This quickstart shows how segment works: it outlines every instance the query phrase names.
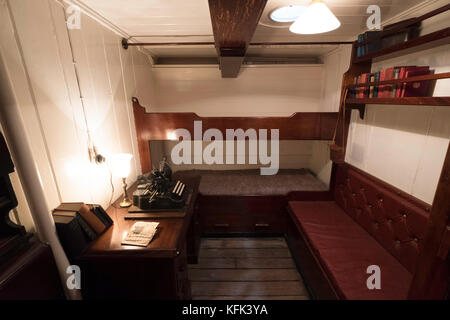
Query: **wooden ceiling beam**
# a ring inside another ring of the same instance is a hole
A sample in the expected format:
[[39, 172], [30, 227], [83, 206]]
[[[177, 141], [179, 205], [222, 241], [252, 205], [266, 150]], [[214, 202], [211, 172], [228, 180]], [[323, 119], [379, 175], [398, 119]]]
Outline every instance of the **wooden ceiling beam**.
[[209, 6], [211, 18], [216, 49], [219, 57], [219, 61], [222, 77], [237, 77], [241, 66], [245, 56], [246, 51], [256, 29], [257, 25], [265, 7], [267, 0], [209, 0]]

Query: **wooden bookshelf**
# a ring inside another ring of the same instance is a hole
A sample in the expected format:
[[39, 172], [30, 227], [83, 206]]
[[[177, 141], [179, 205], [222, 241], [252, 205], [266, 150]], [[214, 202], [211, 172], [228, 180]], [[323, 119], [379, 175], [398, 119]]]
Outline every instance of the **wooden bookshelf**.
[[345, 87], [351, 89], [349, 88], [367, 87], [384, 85], [391, 84], [401, 84], [405, 83], [412, 82], [435, 80], [450, 78], [450, 72], [445, 73], [433, 74], [411, 77], [409, 77], [405, 79], [396, 79], [374, 82], [370, 82], [358, 84], [350, 84]]
[[349, 98], [345, 101], [347, 105], [354, 104], [373, 104], [396, 105], [412, 105], [435, 106], [450, 106], [450, 97], [405, 97], [403, 98]]
[[360, 87], [367, 87], [394, 84], [400, 84], [418, 81], [433, 81], [450, 78], [450, 72], [412, 77], [404, 79], [397, 79], [374, 82], [369, 82], [361, 84], [354, 84], [354, 80], [358, 75], [371, 72], [373, 62], [388, 59], [445, 45], [450, 44], [450, 28], [446, 28], [388, 47], [379, 50], [359, 57], [357, 55], [357, 48], [362, 45], [376, 41], [382, 41], [382, 39], [393, 34], [406, 31], [413, 25], [450, 10], [450, 4], [413, 19], [409, 19], [391, 28], [380, 33], [378, 37], [369, 41], [362, 42], [354, 41], [349, 70], [343, 75], [341, 95], [341, 102], [334, 140], [330, 147], [330, 157], [333, 162], [338, 163], [342, 163], [345, 156], [350, 120], [351, 110], [355, 109], [359, 110], [360, 117], [364, 118], [366, 104], [372, 104], [402, 106], [413, 105], [426, 106], [450, 106], [450, 97], [415, 97], [393, 98], [350, 98], [347, 93], [352, 89]]
[[421, 51], [448, 44], [450, 44], [450, 28], [446, 28], [441, 30], [400, 43], [359, 57], [355, 58], [354, 63], [358, 63], [372, 61], [376, 58], [384, 57], [382, 58], [385, 59], [397, 57], [403, 55]]

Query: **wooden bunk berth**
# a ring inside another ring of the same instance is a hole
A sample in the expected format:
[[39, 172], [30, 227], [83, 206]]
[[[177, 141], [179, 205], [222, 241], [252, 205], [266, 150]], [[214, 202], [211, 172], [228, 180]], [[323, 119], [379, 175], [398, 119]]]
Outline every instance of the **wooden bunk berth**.
[[287, 203], [289, 199], [319, 199], [323, 200], [330, 199], [328, 188], [307, 169], [280, 169], [277, 175], [269, 176], [261, 176], [258, 170], [228, 170], [224, 171], [206, 170], [178, 171], [175, 175], [182, 180], [192, 175], [200, 177], [199, 192], [196, 209], [202, 235], [259, 234], [270, 235], [282, 235], [286, 233]]
[[[310, 171], [304, 170], [280, 170], [279, 173], [290, 179], [291, 183], [282, 185], [278, 176], [267, 176], [261, 177], [258, 172], [250, 170], [226, 171], [212, 171], [208, 170], [176, 172], [176, 176], [182, 180], [190, 176], [196, 176], [201, 177], [199, 194], [194, 217], [195, 222], [199, 224], [200, 233], [206, 235], [250, 234], [257, 235], [282, 235], [286, 233], [287, 204], [288, 200], [317, 199], [325, 200], [330, 199], [330, 192]], [[218, 128], [224, 135], [227, 128], [256, 129], [262, 129], [281, 128], [279, 140], [332, 140], [338, 113], [326, 112], [316, 112], [296, 113], [289, 117], [200, 117], [193, 113], [147, 113], [139, 103], [138, 98], [133, 98], [133, 105], [142, 171], [147, 172], [151, 170], [151, 162], [149, 140], [167, 140], [167, 133], [180, 128], [186, 128], [194, 137], [194, 121], [201, 120], [204, 131], [210, 128]], [[251, 184], [243, 187], [242, 179]], [[242, 188], [235, 188], [239, 180]], [[218, 184], [218, 175], [223, 175]]]

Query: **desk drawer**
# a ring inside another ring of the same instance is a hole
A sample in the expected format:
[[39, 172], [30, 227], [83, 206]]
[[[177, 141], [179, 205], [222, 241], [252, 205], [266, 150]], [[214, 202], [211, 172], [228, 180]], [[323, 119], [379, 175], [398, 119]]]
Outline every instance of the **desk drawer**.
[[221, 213], [217, 214], [212, 212], [201, 219], [201, 229], [203, 233], [207, 234], [238, 233], [284, 233], [284, 224], [281, 217], [278, 215], [243, 214], [229, 213], [230, 214]]
[[286, 212], [285, 214], [286, 203], [285, 196], [201, 196], [199, 200], [198, 212], [199, 216], [201, 231], [204, 234], [250, 233], [285, 233]]

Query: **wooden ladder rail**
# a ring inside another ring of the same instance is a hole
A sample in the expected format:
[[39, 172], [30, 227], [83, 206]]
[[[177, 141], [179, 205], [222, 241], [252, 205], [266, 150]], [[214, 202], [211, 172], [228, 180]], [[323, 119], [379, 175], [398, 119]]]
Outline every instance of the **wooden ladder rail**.
[[[450, 142], [444, 162], [431, 210], [423, 247], [419, 255], [418, 260], [409, 292], [408, 299], [441, 299], [445, 298], [449, 299], [448, 292], [449, 288], [448, 279], [450, 275], [449, 254], [449, 245], [450, 231], [449, 227], [450, 219]], [[446, 289], [443, 282], [448, 284]]]

